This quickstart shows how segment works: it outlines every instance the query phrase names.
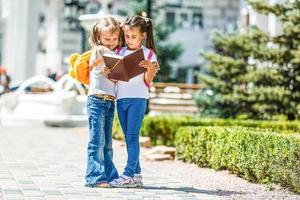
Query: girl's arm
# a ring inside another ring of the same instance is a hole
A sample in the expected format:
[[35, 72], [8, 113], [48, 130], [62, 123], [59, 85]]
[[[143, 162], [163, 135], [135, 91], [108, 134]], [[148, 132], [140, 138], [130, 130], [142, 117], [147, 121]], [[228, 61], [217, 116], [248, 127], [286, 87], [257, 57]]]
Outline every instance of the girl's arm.
[[153, 80], [157, 73], [160, 69], [160, 67], [158, 63], [156, 62], [151, 62], [147, 60], [144, 60], [140, 62], [140, 66], [146, 68], [147, 70], [145, 74], [145, 82], [148, 86], [149, 85], [153, 82]]

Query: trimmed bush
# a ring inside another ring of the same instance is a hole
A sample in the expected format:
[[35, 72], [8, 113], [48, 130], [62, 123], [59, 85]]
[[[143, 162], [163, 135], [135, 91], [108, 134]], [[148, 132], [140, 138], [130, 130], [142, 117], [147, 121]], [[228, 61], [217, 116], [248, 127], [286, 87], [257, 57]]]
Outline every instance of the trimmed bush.
[[267, 182], [278, 183], [289, 188], [295, 192], [300, 193], [300, 135], [296, 134], [281, 134], [277, 132], [258, 130], [258, 129], [238, 127], [181, 127], [177, 133], [176, 138], [176, 152], [179, 159], [197, 164], [202, 167], [210, 167], [218, 170], [223, 169], [227, 169], [251, 181], [269, 183]]
[[260, 128], [272, 130], [279, 130], [282, 132], [300, 132], [300, 122], [298, 121], [291, 122], [287, 121], [264, 121], [244, 120], [222, 119], [212, 119], [198, 118], [194, 118], [190, 116], [171, 116], [165, 115], [163, 116], [145, 117], [141, 131], [141, 135], [147, 136], [151, 137], [151, 139], [154, 145], [161, 144], [172, 146], [174, 146], [175, 142], [175, 135], [177, 130], [182, 126], [239, 126]]

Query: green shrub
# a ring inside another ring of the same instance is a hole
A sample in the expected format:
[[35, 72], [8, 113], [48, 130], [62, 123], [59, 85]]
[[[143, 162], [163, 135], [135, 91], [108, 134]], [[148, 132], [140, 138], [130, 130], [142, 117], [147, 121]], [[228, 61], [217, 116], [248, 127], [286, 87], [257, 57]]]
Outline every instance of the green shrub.
[[175, 137], [176, 130], [181, 126], [185, 124], [190, 124], [192, 120], [187, 117], [182, 117], [162, 116], [148, 117], [148, 116], [144, 119], [141, 131], [141, 135], [150, 137], [153, 144], [155, 145], [159, 144], [170, 145], [174, 145]]
[[265, 131], [251, 128], [235, 127], [181, 127], [177, 133], [176, 138], [176, 153], [179, 159], [197, 164], [202, 167], [210, 167], [217, 170], [222, 169], [227, 169], [249, 180], [257, 182], [267, 182], [278, 183], [293, 190], [294, 191], [300, 193], [300, 135], [296, 134], [281, 134], [277, 132]]
[[182, 126], [236, 126], [253, 127], [266, 129], [273, 130], [279, 130], [282, 132], [300, 132], [300, 122], [298, 121], [293, 122], [283, 121], [266, 121], [244, 120], [222, 119], [212, 119], [198, 118], [194, 118], [190, 116], [175, 116], [163, 115], [161, 116], [145, 117], [141, 131], [141, 135], [147, 136], [151, 137], [151, 139], [154, 145], [161, 144], [167, 145], [174, 146], [175, 140], [175, 135], [177, 130]]

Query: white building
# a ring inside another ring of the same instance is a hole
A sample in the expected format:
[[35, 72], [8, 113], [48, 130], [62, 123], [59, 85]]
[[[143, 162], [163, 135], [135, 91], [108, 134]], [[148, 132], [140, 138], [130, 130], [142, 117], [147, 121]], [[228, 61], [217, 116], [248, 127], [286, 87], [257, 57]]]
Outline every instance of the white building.
[[9, 74], [11, 75], [13, 84], [18, 84], [26, 79], [35, 75], [46, 75], [46, 69], [49, 68], [54, 72], [67, 68], [67, 64], [65, 62], [65, 57], [71, 53], [76, 52], [81, 52], [80, 40], [81, 36], [79, 32], [70, 31], [69, 26], [64, 17], [64, 1], [60, 0], [21, 0], [0, 0], [1, 16], [0, 27], [1, 43], [1, 65], [5, 66]]
[[[41, 74], [46, 74], [46, 69], [49, 68], [54, 72], [60, 70], [69, 68], [65, 60], [72, 52], [82, 52], [82, 35], [79, 31], [70, 31], [70, 24], [65, 19], [66, 11], [63, 0], [0, 0], [1, 15], [0, 28], [1, 54], [0, 64], [6, 66], [10, 75], [15, 83], [21, 82], [34, 75]], [[174, 0], [153, 1], [154, 6], [159, 6], [159, 16], [170, 25], [178, 25], [177, 29], [169, 38], [171, 42], [181, 42], [184, 46], [184, 52], [177, 62], [173, 64], [175, 77], [177, 71], [185, 73], [185, 82], [191, 83], [195, 81], [194, 75], [195, 70], [199, 70], [203, 64], [200, 55], [200, 50], [211, 50], [211, 36], [214, 29], [219, 29], [223, 31], [232, 31], [236, 28], [236, 24], [239, 14], [239, 0]], [[128, 9], [128, 1], [120, 0], [112, 1], [113, 6], [111, 10], [117, 14], [121, 14], [121, 9], [125, 10]], [[95, 0], [86, 0], [91, 2], [85, 11], [89, 13], [96, 13], [99, 9], [99, 1]]]
[[37, 45], [36, 45], [38, 17], [37, 12], [38, 6], [38, 2], [34, 1], [26, 0], [22, 1], [12, 0], [8, 1], [2, 0], [1, 3], [2, 17], [2, 21], [1, 25], [3, 28], [2, 36], [3, 38], [3, 43], [1, 43], [2, 49], [2, 55], [1, 64], [7, 67], [8, 71], [11, 75], [14, 80], [23, 80], [33, 75], [34, 73], [34, 68], [31, 66], [35, 66], [35, 56], [37, 49]]
[[[3, 7], [1, 0], [0, 2], [0, 44], [3, 44], [3, 31], [4, 27], [3, 22], [3, 13], [2, 9], [3, 11], [2, 7]], [[2, 56], [2, 51], [3, 53], [2, 49], [2, 45], [0, 45], [0, 63], [3, 63], [1, 62]]]
[[[218, 29], [225, 32], [235, 31], [240, 9], [239, 0], [192, 0], [164, 0], [156, 1], [152, 0], [153, 7], [158, 8], [158, 14], [154, 13], [152, 15], [156, 14], [157, 21], [163, 21], [170, 26], [176, 26], [176, 31], [170, 35], [169, 40], [174, 43], [182, 43], [184, 48], [184, 52], [177, 61], [173, 63], [173, 73], [174, 77], [184, 75], [185, 82], [190, 83], [195, 82], [197, 72], [204, 65], [200, 55], [200, 50], [206, 51], [212, 49], [211, 37], [214, 30]], [[127, 5], [124, 0], [113, 1], [113, 10], [117, 13], [121, 13]]]
[[164, 0], [159, 2], [161, 9], [159, 10], [160, 14], [164, 19], [168, 25], [177, 25], [177, 30], [170, 36], [170, 41], [175, 43], [178, 42], [182, 43], [184, 47], [184, 51], [178, 61], [173, 65], [175, 70], [174, 76], [178, 76], [178, 71], [185, 71], [185, 82], [190, 83], [196, 82], [196, 77], [197, 73], [204, 65], [200, 55], [200, 50], [207, 51], [212, 49], [211, 37], [213, 32], [217, 29], [224, 32], [233, 32], [236, 28], [237, 22], [239, 15], [239, 0], [224, 0], [220, 1], [216, 0], [212, 0], [208, 1], [204, 0]]
[[[273, 36], [280, 34], [282, 29], [281, 26], [280, 22], [276, 19], [275, 15], [271, 14], [267, 15], [260, 14], [256, 12], [250, 7], [246, 4], [245, 0], [241, 0], [241, 14], [245, 24], [243, 26], [251, 25], [255, 25], [259, 28], [265, 31], [270, 33]], [[287, 0], [268, 0], [268, 3], [272, 4], [279, 3], [283, 3], [289, 1]]]

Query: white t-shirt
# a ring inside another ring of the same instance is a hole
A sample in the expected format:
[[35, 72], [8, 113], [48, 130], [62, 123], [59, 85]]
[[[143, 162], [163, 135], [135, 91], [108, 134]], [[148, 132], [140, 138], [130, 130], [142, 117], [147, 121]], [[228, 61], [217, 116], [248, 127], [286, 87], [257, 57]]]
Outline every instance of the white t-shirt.
[[[145, 73], [143, 73], [129, 80], [129, 82], [119, 81], [117, 83], [117, 99], [128, 98], [142, 98], [149, 99], [149, 90], [145, 83], [144, 78]], [[134, 52], [134, 51], [129, 50], [125, 47], [126, 48], [121, 50], [120, 55], [125, 56], [130, 54]], [[150, 51], [151, 50], [146, 47], [142, 46], [143, 51], [145, 59], [146, 60]], [[157, 58], [154, 51], [150, 61], [153, 62], [153, 61], [157, 61]]]
[[[88, 95], [99, 94], [105, 94], [113, 96], [116, 96], [116, 84], [104, 76], [103, 72], [103, 68], [105, 65], [103, 58], [100, 52], [98, 51], [93, 51], [90, 58], [90, 66], [98, 60], [102, 60], [102, 62], [100, 63], [91, 70], [93, 71], [90, 71], [90, 83], [89, 88]], [[109, 52], [104, 52], [107, 53], [115, 54], [115, 52], [111, 51]]]

